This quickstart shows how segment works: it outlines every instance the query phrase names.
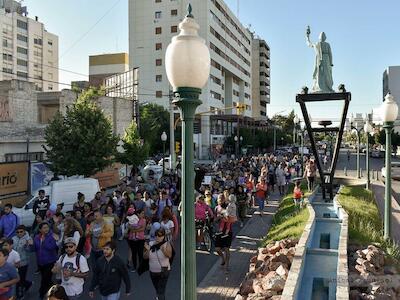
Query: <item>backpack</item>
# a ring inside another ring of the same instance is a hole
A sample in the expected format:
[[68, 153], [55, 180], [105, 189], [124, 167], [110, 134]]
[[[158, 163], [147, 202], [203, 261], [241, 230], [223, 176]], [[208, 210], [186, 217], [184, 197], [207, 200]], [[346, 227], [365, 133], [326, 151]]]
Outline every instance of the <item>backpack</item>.
[[[80, 262], [81, 254], [79, 253], [77, 253], [76, 258], [75, 264], [76, 264], [78, 270], [80, 270]], [[65, 259], [66, 254], [63, 254], [61, 257], [61, 262], [60, 260], [61, 266], [62, 268], [64, 257]]]

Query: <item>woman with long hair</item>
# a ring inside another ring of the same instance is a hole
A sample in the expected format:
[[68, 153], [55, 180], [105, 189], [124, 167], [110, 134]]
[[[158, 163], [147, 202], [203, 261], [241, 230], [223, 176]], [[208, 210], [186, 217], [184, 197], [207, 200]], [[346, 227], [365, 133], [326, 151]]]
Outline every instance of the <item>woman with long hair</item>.
[[66, 218], [64, 221], [64, 230], [63, 241], [67, 238], [71, 237], [75, 239], [76, 245], [78, 245], [77, 250], [80, 253], [82, 253], [84, 242], [84, 232], [79, 222], [73, 218]]
[[165, 237], [165, 230], [161, 228], [155, 231], [155, 240], [145, 244], [145, 252], [144, 257], [149, 260], [149, 266], [150, 276], [157, 295], [157, 299], [161, 300], [165, 300], [165, 292], [168, 279], [169, 275], [171, 269], [170, 260], [173, 256], [173, 248], [170, 242], [166, 241]]
[[69, 298], [67, 295], [63, 286], [56, 284], [58, 285], [53, 285], [49, 290], [47, 294], [47, 300], [69, 300]]

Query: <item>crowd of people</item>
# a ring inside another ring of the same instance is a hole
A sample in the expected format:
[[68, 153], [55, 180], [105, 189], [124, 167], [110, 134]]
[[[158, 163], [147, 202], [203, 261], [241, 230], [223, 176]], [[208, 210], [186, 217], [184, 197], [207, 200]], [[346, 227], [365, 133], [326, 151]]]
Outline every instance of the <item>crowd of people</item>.
[[[88, 281], [90, 298], [98, 293], [103, 300], [115, 300], [120, 298], [122, 282], [124, 282], [125, 293], [129, 295], [131, 291], [129, 272], [136, 272], [140, 275], [148, 271], [158, 299], [165, 299], [165, 292], [179, 237], [181, 206], [180, 186], [181, 182], [180, 173], [175, 174], [163, 176], [159, 181], [143, 182], [137, 174], [122, 182], [110, 195], [106, 189], [102, 189], [94, 195], [77, 194], [77, 200], [71, 211], [62, 211], [62, 204], [54, 208], [44, 191], [40, 190], [34, 204], [35, 221], [29, 229], [19, 223], [18, 216], [13, 213], [11, 204], [6, 204], [0, 219], [0, 300], [13, 298], [22, 299], [33, 283], [27, 280], [28, 268], [34, 268], [40, 276], [39, 299], [78, 299], [83, 295], [85, 281]], [[202, 178], [196, 185], [194, 209], [195, 209], [196, 239], [198, 248], [204, 247], [203, 230], [207, 224], [213, 228], [213, 243], [226, 272], [229, 272], [230, 252], [235, 222], [243, 226], [250, 207], [258, 206], [261, 218], [270, 192], [276, 191], [283, 195], [292, 179], [299, 176], [302, 164], [296, 155], [279, 156], [269, 155], [244, 157], [238, 160], [218, 161], [207, 167], [203, 166], [211, 180], [206, 183]], [[316, 170], [312, 162], [307, 162], [304, 174], [312, 186]], [[116, 252], [121, 243], [127, 243], [129, 255], [118, 256]], [[32, 266], [29, 258], [34, 252], [36, 257], [36, 265]]]

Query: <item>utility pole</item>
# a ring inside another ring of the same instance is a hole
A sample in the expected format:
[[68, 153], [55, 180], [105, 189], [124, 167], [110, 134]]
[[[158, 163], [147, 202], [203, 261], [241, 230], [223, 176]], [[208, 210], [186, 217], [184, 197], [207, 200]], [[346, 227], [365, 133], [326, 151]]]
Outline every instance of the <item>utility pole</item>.
[[169, 103], [170, 123], [170, 169], [173, 174], [174, 174], [176, 162], [175, 144], [174, 125], [175, 121], [174, 114], [174, 106], [172, 102], [173, 100], [173, 95], [174, 97], [172, 90], [170, 90], [169, 93]]

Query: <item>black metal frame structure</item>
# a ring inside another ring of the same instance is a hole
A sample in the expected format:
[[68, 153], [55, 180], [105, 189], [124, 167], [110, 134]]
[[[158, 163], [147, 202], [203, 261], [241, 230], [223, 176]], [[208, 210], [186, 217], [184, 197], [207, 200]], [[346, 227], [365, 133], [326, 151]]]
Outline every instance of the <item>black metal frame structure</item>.
[[[303, 94], [296, 94], [296, 102], [300, 104], [304, 120], [309, 137], [313, 154], [315, 158], [320, 176], [323, 198], [326, 199], [326, 190], [328, 190], [330, 195], [330, 199], [333, 199], [333, 180], [335, 172], [341, 144], [348, 110], [349, 104], [351, 100], [351, 93], [346, 91], [342, 85], [339, 93], [333, 93], [309, 94], [307, 93], [308, 89], [303, 87]], [[306, 105], [307, 102], [325, 102], [327, 101], [344, 101], [344, 105], [341, 119], [339, 127], [313, 128], [309, 116]], [[314, 137], [314, 133], [322, 133], [325, 132], [337, 132], [337, 137], [330, 169], [328, 172], [323, 170], [319, 157]]]

